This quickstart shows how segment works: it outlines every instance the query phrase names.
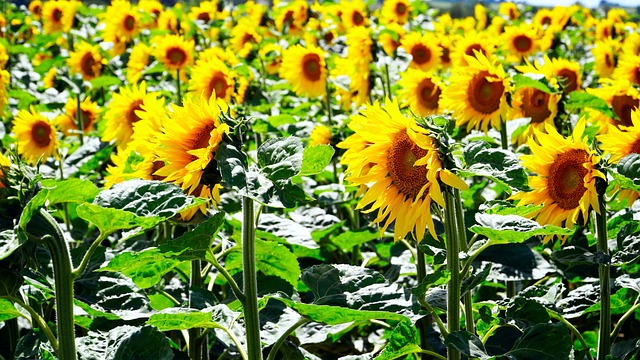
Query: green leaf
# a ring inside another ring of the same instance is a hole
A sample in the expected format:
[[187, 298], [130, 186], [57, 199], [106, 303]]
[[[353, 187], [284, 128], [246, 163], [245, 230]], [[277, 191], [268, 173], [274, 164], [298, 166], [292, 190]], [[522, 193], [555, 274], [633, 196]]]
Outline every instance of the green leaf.
[[170, 360], [174, 358], [169, 339], [164, 334], [154, 327], [148, 326], [141, 327], [125, 325], [111, 329], [107, 332], [89, 332], [88, 336], [84, 336], [77, 339], [77, 351], [79, 355], [79, 360], [107, 360], [130, 359], [141, 359]]
[[272, 138], [263, 143], [258, 149], [257, 154], [259, 167], [270, 180], [278, 180], [287, 179], [299, 174], [302, 166], [302, 160], [303, 146], [299, 138], [293, 136], [285, 138]]
[[428, 289], [448, 283], [451, 277], [450, 271], [446, 270], [438, 270], [432, 273], [427, 274], [420, 284], [413, 290], [413, 294], [420, 298], [424, 297]]
[[213, 217], [202, 223], [195, 230], [187, 232], [174, 240], [162, 244], [158, 247], [149, 249], [139, 252], [127, 252], [117, 255], [109, 261], [108, 265], [97, 271], [113, 271], [118, 272], [132, 279], [137, 286], [144, 289], [151, 287], [159, 282], [165, 274], [172, 270], [182, 262], [199, 259], [204, 260], [208, 257], [212, 242], [223, 220], [224, 214], [218, 211]]
[[26, 237], [21, 237], [17, 236], [14, 230], [5, 230], [0, 232], [0, 261], [6, 258], [9, 256], [24, 243], [27, 241]]
[[498, 280], [523, 280], [540, 279], [548, 274], [557, 270], [550, 265], [545, 258], [525, 244], [519, 243], [509, 243], [490, 246], [480, 253], [476, 258], [474, 263], [485, 261], [492, 263], [490, 278]]
[[488, 144], [481, 142], [472, 142], [464, 148], [464, 156], [467, 167], [461, 170], [459, 174], [466, 177], [479, 176], [486, 177], [505, 187], [506, 190], [510, 192], [512, 188], [522, 191], [528, 190], [528, 178], [526, 173], [519, 161], [513, 153], [507, 150], [492, 148], [488, 148]]
[[34, 214], [40, 210], [45, 204], [49, 194], [49, 189], [42, 189], [32, 198], [31, 198], [24, 208], [19, 221], [19, 225], [22, 230], [26, 230], [27, 225], [31, 220]]
[[295, 310], [300, 314], [307, 317], [313, 321], [330, 325], [336, 325], [350, 322], [367, 321], [374, 319], [380, 319], [396, 321], [410, 321], [407, 317], [392, 312], [380, 311], [357, 310], [336, 306], [309, 304], [298, 303], [288, 299], [273, 297], [271, 298], [282, 302], [289, 307]]
[[142, 230], [151, 228], [166, 219], [162, 217], [141, 217], [131, 212], [123, 210], [111, 208], [106, 208], [95, 204], [85, 203], [78, 206], [76, 210], [79, 217], [95, 225], [100, 230], [101, 234], [110, 234], [118, 230], [130, 229], [139, 227]]
[[530, 325], [535, 324], [545, 324], [551, 319], [545, 307], [538, 302], [532, 299], [527, 299], [521, 296], [517, 296], [512, 299], [507, 307], [506, 314], [507, 318], [515, 319], [526, 323]]
[[568, 359], [572, 348], [572, 344], [568, 329], [563, 323], [556, 323], [554, 324], [539, 324], [526, 329], [522, 337], [518, 339], [511, 350], [505, 354], [509, 359], [522, 360], [536, 360], [540, 359], [557, 360], [564, 360]]
[[354, 246], [358, 246], [370, 241], [380, 238], [380, 232], [370, 229], [362, 229], [358, 230], [352, 231], [347, 231], [340, 234], [331, 241], [343, 251], [348, 252], [352, 251]]
[[[638, 293], [633, 289], [627, 287], [623, 287], [610, 297], [611, 314], [622, 314], [629, 310], [634, 303], [637, 297], [638, 297]], [[599, 312], [601, 308], [600, 301], [585, 310], [584, 313]]]
[[163, 310], [158, 313], [151, 316], [147, 322], [147, 325], [155, 326], [157, 328], [161, 331], [182, 330], [197, 328], [223, 328], [223, 326], [213, 321], [213, 311], [199, 311], [192, 309], [171, 308]]
[[617, 169], [618, 173], [624, 176], [632, 181], [634, 185], [640, 187], [640, 154], [634, 153], [624, 157], [618, 162]]
[[447, 336], [445, 340], [445, 345], [452, 346], [458, 350], [464, 355], [468, 357], [475, 358], [486, 359], [490, 358], [486, 351], [482, 341], [476, 336], [466, 331], [454, 331]]
[[534, 236], [559, 235], [569, 235], [574, 231], [551, 225], [540, 226], [536, 221], [515, 215], [504, 215], [476, 214], [476, 221], [480, 224], [471, 226], [469, 230], [477, 234], [485, 236], [494, 244], [517, 243], [521, 243], [529, 239]]
[[393, 360], [406, 355], [414, 353], [418, 353], [422, 350], [417, 341], [417, 329], [410, 321], [402, 321], [395, 326], [383, 351], [374, 360]]
[[42, 185], [49, 190], [48, 199], [50, 205], [69, 202], [80, 203], [93, 201], [100, 191], [91, 181], [74, 178], [61, 181], [50, 179], [42, 180]]
[[8, 98], [14, 99], [18, 99], [18, 109], [29, 109], [30, 105], [37, 101], [37, 98], [28, 92], [24, 90], [14, 89], [10, 89], [6, 92], [8, 93]]
[[[256, 266], [259, 271], [266, 275], [273, 275], [282, 278], [295, 287], [297, 285], [301, 272], [297, 259], [286, 246], [269, 241], [256, 239]], [[238, 247], [235, 251], [230, 252], [226, 260], [225, 265], [231, 274], [234, 274], [242, 271], [242, 255]]]
[[267, 122], [272, 126], [277, 128], [278, 127], [283, 125], [294, 124], [298, 122], [294, 116], [287, 114], [281, 114], [277, 115], [267, 117]]
[[618, 118], [615, 114], [610, 108], [606, 101], [592, 94], [585, 92], [577, 92], [575, 91], [569, 94], [567, 101], [565, 105], [566, 109], [570, 111], [581, 111], [585, 108], [590, 108], [598, 111], [610, 118]]
[[247, 159], [246, 155], [233, 145], [224, 142], [219, 145], [215, 155], [215, 159], [219, 166], [222, 178], [227, 185], [233, 189], [243, 193], [247, 193], [247, 166], [246, 168]]
[[12, 302], [8, 300], [0, 298], [0, 322], [1, 322], [22, 316], [23, 316], [15, 307]]
[[[515, 85], [515, 90], [522, 88], [533, 88], [539, 90], [548, 94], [556, 93], [547, 85], [544, 75], [540, 75], [537, 79], [531, 76], [521, 74], [517, 74], [513, 76], [513, 80]], [[534, 75], [533, 73], [529, 75]]]
[[92, 89], [93, 88], [105, 88], [110, 87], [114, 85], [116, 85], [120, 86], [123, 82], [115, 76], [104, 75], [91, 80]]
[[315, 145], [304, 149], [300, 175], [307, 176], [321, 173], [330, 163], [335, 152], [333, 147], [329, 145]]
[[479, 209], [483, 212], [488, 214], [507, 215], [513, 215], [524, 216], [535, 213], [543, 208], [543, 205], [535, 205], [531, 204], [516, 206], [512, 202], [503, 200], [494, 200], [492, 201], [488, 201], [482, 204]]

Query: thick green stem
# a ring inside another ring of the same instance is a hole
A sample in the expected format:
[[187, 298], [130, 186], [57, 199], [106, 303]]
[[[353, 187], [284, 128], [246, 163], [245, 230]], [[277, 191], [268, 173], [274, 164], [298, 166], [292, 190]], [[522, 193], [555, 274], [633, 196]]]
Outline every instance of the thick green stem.
[[[598, 267], [599, 271], [600, 289], [600, 323], [597, 356], [598, 360], [605, 360], [610, 353], [611, 347], [610, 333], [611, 331], [611, 314], [610, 291], [610, 271], [609, 264], [605, 263], [600, 263]], [[606, 213], [605, 204], [603, 200], [603, 195], [599, 193], [598, 197], [600, 212], [594, 212], [597, 242], [597, 249], [604, 259], [609, 256], [608, 245], [608, 240], [606, 222]]]
[[579, 340], [583, 347], [587, 350], [586, 355], [589, 360], [594, 360], [592, 356], [588, 345], [584, 338], [578, 330], [566, 319], [561, 315], [551, 310], [547, 309], [547, 311], [551, 318], [555, 318], [565, 324], [574, 335]]
[[259, 315], [257, 289], [257, 274], [255, 258], [255, 227], [254, 204], [252, 199], [244, 196], [242, 205], [243, 213], [242, 238], [243, 275], [245, 300], [243, 303], [247, 342], [248, 356], [250, 360], [261, 360], [262, 358]]
[[[509, 150], [509, 138], [508, 138], [506, 122], [501, 118], [500, 121], [500, 133], [501, 147], [505, 150]], [[506, 287], [506, 294], [507, 298], [512, 298], [517, 294], [516, 289], [516, 281], [506, 281], [505, 285]]]
[[72, 273], [72, 277], [75, 279], [82, 275], [86, 268], [89, 262], [92, 255], [102, 242], [109, 234], [103, 234], [101, 233], [91, 245], [85, 254], [80, 264], [77, 269], [73, 269]]
[[327, 122], [329, 126], [333, 125], [331, 103], [331, 91], [328, 79], [325, 83], [325, 91], [326, 89], [325, 100], [326, 110], [328, 122]]
[[[201, 288], [202, 286], [203, 280], [201, 276], [201, 271], [200, 260], [193, 260], [191, 263], [190, 282], [189, 301], [189, 307], [194, 309], [193, 297], [193, 291], [197, 288]], [[199, 338], [201, 333], [201, 328], [193, 328], [189, 330], [189, 342], [188, 346], [189, 352], [189, 356], [191, 360], [201, 360], [202, 357], [201, 346], [200, 347], [201, 342]]]
[[45, 209], [41, 209], [31, 220], [36, 220], [45, 227], [43, 236], [42, 240], [49, 249], [53, 260], [55, 291], [56, 306], [57, 310], [56, 315], [59, 347], [58, 350], [58, 357], [62, 360], [76, 360], [76, 355], [73, 305], [73, 281], [71, 260], [67, 244], [57, 223]]
[[79, 137], [81, 145], [85, 144], [84, 143], [84, 124], [83, 113], [81, 107], [81, 94], [78, 93], [77, 97], [77, 101], [76, 118], [77, 123], [76, 125], [79, 131]]
[[177, 69], [176, 72], [176, 80], [177, 92], [178, 100], [177, 104], [181, 106], [182, 104], [181, 84], [180, 77], [180, 69]]
[[[461, 251], [466, 253], [468, 250], [468, 246], [466, 232], [466, 228], [464, 216], [464, 210], [462, 205], [462, 201], [459, 189], [453, 189], [453, 193], [455, 204], [456, 223], [457, 233]], [[463, 296], [464, 311], [466, 330], [475, 335], [475, 325], [473, 313], [473, 303], [471, 289]], [[461, 274], [461, 279], [463, 279], [465, 275]]]
[[[460, 308], [461, 278], [459, 252], [459, 241], [457, 237], [455, 206], [455, 202], [452, 188], [446, 187], [444, 192], [446, 209], [444, 209], [445, 221], [446, 248], [447, 266], [451, 276], [448, 286], [447, 293], [447, 324], [449, 333], [460, 330]], [[460, 352], [454, 346], [448, 346], [447, 360], [460, 360], [461, 356]]]
[[303, 318], [296, 322], [290, 327], [278, 338], [276, 342], [273, 346], [268, 355], [267, 360], [274, 360], [281, 346], [289, 335], [299, 327], [309, 322], [311, 320]]

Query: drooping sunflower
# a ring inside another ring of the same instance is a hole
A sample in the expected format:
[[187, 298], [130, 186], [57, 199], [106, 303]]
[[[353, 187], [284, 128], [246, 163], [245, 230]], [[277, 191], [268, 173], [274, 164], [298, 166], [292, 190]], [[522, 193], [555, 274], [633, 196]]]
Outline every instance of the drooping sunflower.
[[142, 74], [145, 68], [149, 65], [152, 49], [144, 43], [140, 42], [133, 47], [127, 63], [126, 77], [128, 82], [135, 84], [142, 78]]
[[537, 41], [539, 38], [538, 34], [535, 28], [527, 25], [522, 25], [518, 26], [507, 26], [502, 36], [502, 42], [506, 51], [508, 52], [510, 61], [520, 62], [522, 58], [525, 58], [535, 53], [539, 48]]
[[85, 80], [91, 80], [101, 75], [103, 57], [100, 53], [99, 46], [90, 44], [85, 42], [82, 42], [76, 46], [76, 50], [70, 53], [67, 63], [72, 73], [80, 73]]
[[455, 69], [450, 81], [450, 85], [444, 89], [440, 103], [441, 108], [451, 110], [456, 118], [456, 126], [466, 124], [467, 130], [478, 129], [487, 132], [490, 126], [498, 130], [502, 126], [501, 121], [506, 119], [505, 115], [509, 107], [506, 100], [507, 94], [511, 89], [510, 81], [501, 65], [493, 63], [482, 54], [476, 51], [476, 58], [469, 56], [465, 57], [469, 67], [459, 67]]
[[36, 164], [40, 158], [45, 159], [56, 154], [57, 142], [57, 133], [55, 128], [48, 118], [37, 112], [32, 107], [30, 111], [24, 110], [20, 110], [13, 122], [13, 131], [16, 136], [18, 153], [30, 164]]
[[465, 183], [448, 170], [442, 168], [437, 142], [430, 136], [429, 131], [418, 126], [414, 120], [403, 115], [396, 101], [388, 102], [382, 107], [378, 102], [368, 106], [358, 115], [354, 116], [348, 126], [356, 133], [337, 146], [346, 149], [345, 155], [340, 162], [347, 165], [346, 180], [355, 185], [364, 185], [368, 188], [356, 208], [367, 212], [378, 212], [374, 222], [380, 225], [382, 233], [394, 222], [394, 239], [399, 240], [411, 233], [418, 242], [424, 238], [426, 227], [435, 238], [436, 236], [431, 210], [432, 201], [441, 206], [445, 206], [440, 186], [441, 181], [447, 185], [462, 189], [467, 187]]
[[155, 50], [154, 55], [169, 71], [183, 70], [190, 66], [194, 60], [195, 46], [193, 40], [185, 40], [183, 36], [175, 35], [166, 35], [159, 38]]
[[616, 54], [619, 48], [619, 42], [611, 39], [607, 39], [602, 41], [596, 41], [595, 46], [592, 50], [592, 53], [594, 57], [594, 67], [600, 78], [607, 78], [611, 76], [616, 66]]
[[304, 49], [300, 44], [287, 49], [283, 53], [283, 58], [280, 70], [280, 76], [290, 82], [293, 89], [297, 95], [313, 97], [324, 95], [326, 94], [326, 79], [327, 73], [324, 52], [321, 48], [311, 45]]
[[603, 87], [599, 88], [588, 88], [587, 92], [597, 96], [605, 100], [612, 109], [618, 119], [611, 118], [598, 111], [587, 109], [591, 119], [599, 125], [600, 128], [599, 133], [607, 133], [611, 127], [624, 126], [632, 126], [631, 112], [640, 106], [640, 91], [633, 87], [629, 81], [620, 79], [616, 81], [606, 79], [606, 81], [601, 81]]
[[120, 89], [119, 93], [114, 93], [105, 115], [106, 126], [102, 135], [102, 141], [108, 142], [112, 141], [119, 146], [123, 146], [128, 143], [133, 133], [133, 125], [141, 119], [140, 112], [144, 112], [141, 106], [148, 104], [159, 95], [156, 93], [147, 93], [146, 83], [143, 81], [139, 86], [134, 84], [130, 87]]
[[42, 8], [42, 15], [43, 31], [47, 34], [52, 34], [58, 32], [66, 32], [70, 30], [73, 24], [73, 20], [75, 16], [77, 3], [74, 1], [46, 1]]
[[[570, 228], [578, 222], [580, 215], [585, 222], [591, 209], [600, 212], [595, 183], [596, 177], [605, 178], [604, 174], [597, 169], [599, 158], [582, 139], [586, 121], [581, 120], [575, 127], [571, 138], [563, 138], [551, 124], [546, 126], [546, 133], [536, 132], [536, 136], [530, 138], [528, 143], [533, 154], [521, 156], [523, 166], [536, 174], [529, 177], [529, 185], [533, 191], [517, 193], [510, 198], [519, 200], [518, 205], [543, 205], [542, 209], [530, 215], [535, 217], [537, 222], [543, 225], [548, 224]], [[551, 239], [552, 234], [544, 238], [545, 243]]]
[[637, 86], [640, 85], [640, 55], [638, 55], [623, 53], [619, 60], [618, 66], [616, 68], [612, 76], [613, 79], [622, 79], [627, 81]]
[[440, 62], [441, 50], [433, 35], [428, 33], [421, 34], [417, 32], [412, 32], [402, 37], [401, 46], [406, 52], [412, 56], [412, 60], [408, 67], [414, 69], [428, 70], [437, 66]]
[[439, 113], [440, 109], [439, 103], [443, 85], [441, 80], [431, 73], [418, 70], [413, 70], [409, 69], [406, 73], [402, 74], [399, 84], [403, 88], [398, 95], [403, 102], [408, 104], [410, 109], [417, 114], [423, 116]]
[[[226, 110], [226, 103], [213, 97], [207, 100], [201, 97], [187, 97], [183, 106], [175, 106], [168, 121], [164, 124], [163, 132], [158, 138], [159, 147], [156, 151], [158, 156], [158, 160], [164, 162], [164, 166], [153, 174], [166, 177], [165, 181], [179, 184], [187, 194], [212, 199], [215, 204], [219, 203], [220, 175], [213, 160], [217, 149], [229, 127], [219, 120], [219, 115]], [[201, 211], [206, 213], [206, 207], [202, 207]], [[196, 211], [192, 211], [189, 215], [193, 216]], [[183, 218], [189, 217], [182, 214]]]
[[411, 12], [411, 5], [409, 1], [405, 0], [385, 0], [380, 11], [381, 17], [384, 23], [388, 24], [391, 23], [396, 23], [401, 25], [405, 24], [408, 20]]
[[[72, 134], [77, 135], [79, 131], [77, 119], [77, 98], [69, 98], [64, 108], [64, 113], [54, 119], [53, 123], [67, 136]], [[82, 101], [80, 105], [82, 120], [83, 132], [88, 133], [94, 130], [94, 126], [99, 116], [99, 109], [97, 104], [87, 97]]]
[[233, 75], [224, 63], [220, 60], [211, 58], [213, 59], [199, 60], [194, 67], [192, 71], [191, 78], [189, 82], [189, 90], [194, 93], [194, 96], [203, 96], [206, 100], [213, 95], [228, 102], [230, 101], [234, 90], [235, 83]]

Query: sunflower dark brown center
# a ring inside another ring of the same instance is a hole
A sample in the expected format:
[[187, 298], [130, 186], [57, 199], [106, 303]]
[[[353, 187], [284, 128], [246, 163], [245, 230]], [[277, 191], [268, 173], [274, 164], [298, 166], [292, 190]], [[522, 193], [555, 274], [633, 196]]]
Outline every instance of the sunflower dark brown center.
[[565, 68], [563, 68], [557, 72], [557, 76], [563, 80], [564, 89], [564, 93], [567, 94], [571, 92], [576, 90], [578, 86], [578, 82], [577, 81], [578, 77], [575, 71]]
[[81, 114], [83, 121], [83, 130], [90, 129], [92, 125], [95, 118], [95, 116], [91, 111], [87, 110], [81, 110]]
[[637, 140], [632, 143], [630, 151], [631, 154], [640, 154], [640, 138], [637, 139]]
[[93, 77], [97, 75], [96, 74], [94, 68], [96, 62], [91, 52], [86, 52], [83, 56], [80, 62], [80, 67], [83, 74], [89, 77]]
[[387, 157], [387, 165], [392, 182], [398, 189], [400, 193], [408, 199], [415, 199], [421, 190], [427, 183], [427, 166], [414, 166], [414, 163], [419, 159], [427, 155], [427, 150], [421, 148], [403, 131], [396, 135], [388, 152]]
[[56, 9], [53, 10], [52, 17], [55, 22], [60, 22], [63, 16], [63, 14], [62, 10], [56, 8]]
[[33, 7], [33, 14], [37, 16], [39, 16], [41, 14], [41, 10], [42, 10], [40, 6], [41, 5], [37, 5]]
[[431, 55], [431, 50], [424, 45], [422, 44], [416, 44], [411, 50], [411, 54], [413, 58], [413, 60], [416, 64], [421, 65], [429, 62], [431, 58], [432, 54]]
[[399, 2], [396, 4], [395, 11], [398, 16], [400, 16], [404, 15], [407, 11], [407, 6], [405, 3]]
[[178, 47], [172, 47], [167, 50], [166, 54], [167, 58], [171, 64], [176, 65], [181, 65], [186, 61], [187, 57], [187, 55], [183, 49]]
[[441, 89], [434, 84], [430, 78], [424, 78], [418, 86], [419, 98], [420, 105], [421, 104], [428, 109], [434, 110], [438, 108], [438, 104], [439, 98], [441, 94]]
[[552, 20], [551, 17], [547, 16], [544, 16], [541, 20], [541, 24], [543, 25], [547, 25], [551, 24]]
[[522, 108], [525, 116], [530, 117], [532, 123], [539, 123], [550, 117], [551, 113], [548, 106], [550, 95], [537, 89], [530, 88], [524, 91], [523, 97]]
[[314, 53], [309, 53], [311, 54], [307, 54], [303, 57], [302, 64], [302, 68], [304, 76], [307, 80], [314, 81], [318, 81], [321, 77], [321, 70], [320, 59], [319, 55]]
[[329, 44], [333, 41], [334, 37], [334, 34], [332, 32], [328, 32], [324, 35], [324, 39], [327, 44]]
[[201, 12], [197, 15], [197, 19], [202, 21], [206, 23], [209, 23], [210, 19], [211, 20], [210, 16], [208, 12]]
[[522, 53], [530, 51], [533, 45], [533, 40], [529, 37], [525, 35], [517, 35], [513, 40], [513, 45], [518, 52], [522, 52]]
[[640, 65], [638, 65], [634, 68], [633, 75], [633, 80], [636, 85], [640, 85]]
[[135, 28], [136, 22], [134, 16], [127, 14], [123, 22], [125, 29], [128, 31], [133, 31]]
[[208, 124], [210, 125], [207, 125], [199, 132], [194, 140], [193, 144], [191, 148], [192, 150], [208, 147], [210, 138], [211, 136], [211, 131], [216, 127], [212, 124]]
[[214, 90], [217, 98], [225, 98], [227, 93], [228, 85], [224, 77], [220, 74], [215, 74], [212, 78], [209, 84], [208, 91], [208, 95], [210, 97]]
[[127, 112], [127, 120], [129, 124], [133, 124], [141, 119], [136, 113], [136, 111], [142, 111], [141, 105], [143, 104], [143, 100], [139, 99], [138, 99], [131, 103]]
[[364, 16], [358, 11], [354, 11], [353, 15], [352, 16], [352, 20], [354, 25], [359, 26], [363, 24], [364, 22]]
[[569, 210], [577, 208], [582, 197], [586, 190], [584, 183], [584, 179], [588, 171], [584, 166], [588, 159], [588, 154], [585, 150], [577, 149], [573, 149], [558, 155], [549, 169], [548, 184], [549, 194], [554, 201], [562, 209]]
[[255, 38], [252, 34], [247, 33], [243, 36], [242, 41], [242, 45], [244, 46], [247, 42], [256, 43], [256, 39]]
[[441, 50], [442, 48], [441, 62], [444, 64], [448, 64], [451, 62], [450, 53], [450, 49], [447, 47], [440, 45]]
[[614, 66], [613, 54], [609, 53], [606, 53], [605, 56], [605, 63], [606, 67], [611, 68]]
[[640, 105], [640, 100], [634, 98], [628, 95], [615, 95], [612, 100], [612, 104], [613, 110], [620, 120], [621, 125], [628, 126], [633, 126], [631, 116], [631, 112]]
[[490, 114], [499, 109], [505, 88], [502, 81], [490, 81], [486, 79], [491, 75], [486, 71], [481, 71], [473, 77], [467, 90], [468, 98], [471, 105], [475, 110], [483, 114]]
[[33, 140], [37, 145], [39, 147], [46, 147], [50, 144], [51, 140], [50, 136], [51, 134], [51, 126], [47, 123], [43, 121], [37, 121], [33, 126], [31, 132], [31, 136]]

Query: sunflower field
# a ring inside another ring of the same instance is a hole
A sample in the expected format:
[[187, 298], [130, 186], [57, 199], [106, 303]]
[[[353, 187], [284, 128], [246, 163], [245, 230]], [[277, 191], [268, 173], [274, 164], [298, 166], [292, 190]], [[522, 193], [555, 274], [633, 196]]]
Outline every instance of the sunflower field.
[[157, 0], [112, 0], [110, 5], [34, 0], [25, 5], [2, 1], [0, 24], [0, 359], [125, 360], [205, 359], [278, 360], [506, 359], [515, 360], [630, 360], [640, 358], [640, 18], [632, 10], [574, 7], [536, 8], [517, 3], [468, 6], [474, 16], [455, 17], [420, 0], [351, 0], [247, 2], [238, 4], [221, 0], [164, 5]]

